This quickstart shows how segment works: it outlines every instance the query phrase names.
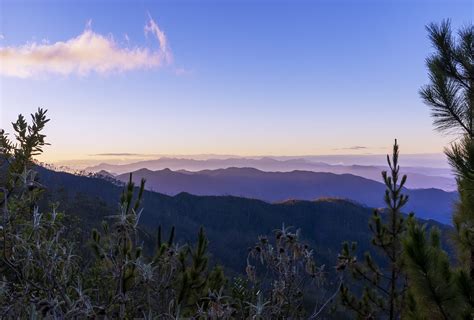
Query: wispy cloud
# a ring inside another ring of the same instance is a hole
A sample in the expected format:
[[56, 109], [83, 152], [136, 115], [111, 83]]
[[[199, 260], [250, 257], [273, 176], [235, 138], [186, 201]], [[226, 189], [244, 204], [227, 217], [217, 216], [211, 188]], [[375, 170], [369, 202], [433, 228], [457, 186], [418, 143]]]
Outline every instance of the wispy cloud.
[[150, 16], [148, 21], [144, 28], [145, 35], [151, 34], [157, 40], [159, 47], [154, 50], [147, 47], [124, 47], [119, 44], [110, 36], [105, 36], [97, 33], [92, 30], [90, 21], [87, 22], [85, 30], [78, 36], [65, 41], [59, 41], [51, 44], [33, 42], [18, 46], [0, 46], [0, 75], [13, 77], [26, 78], [51, 74], [65, 75], [76, 75], [83, 76], [91, 73], [104, 74], [142, 69], [158, 68], [172, 63], [173, 57], [165, 34]]
[[142, 157], [146, 156], [150, 156], [149, 154], [131, 153], [100, 153], [96, 154], [92, 154], [91, 156], [110, 156], [115, 157], [115, 156], [119, 157], [126, 156], [142, 156]]
[[149, 14], [149, 20], [144, 29], [145, 33], [145, 35], [148, 35], [148, 33], [152, 33], [155, 36], [159, 43], [160, 47], [159, 51], [159, 55], [165, 62], [170, 63], [174, 60], [173, 59], [170, 48], [169, 47], [166, 35], [164, 33], [159, 27]]
[[355, 145], [353, 146], [337, 148], [332, 149], [335, 150], [348, 150], [352, 151], [367, 150], [371, 150], [386, 149], [382, 147], [371, 147], [365, 146]]
[[352, 147], [348, 147], [333, 149], [336, 150], [362, 150], [369, 149], [368, 147], [364, 146], [350, 146]]

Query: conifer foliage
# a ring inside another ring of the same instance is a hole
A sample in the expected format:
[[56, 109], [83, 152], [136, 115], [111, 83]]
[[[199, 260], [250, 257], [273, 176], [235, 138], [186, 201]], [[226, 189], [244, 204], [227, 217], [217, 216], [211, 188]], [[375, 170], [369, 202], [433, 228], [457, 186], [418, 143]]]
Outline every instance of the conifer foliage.
[[[406, 179], [405, 175], [400, 177], [400, 168], [398, 163], [399, 147], [395, 139], [392, 157], [387, 156], [387, 160], [391, 173], [381, 172], [386, 186], [385, 198], [386, 208], [382, 210], [376, 209], [369, 224], [369, 228], [373, 235], [372, 244], [380, 254], [378, 258], [379, 263], [367, 252], [362, 262], [357, 259], [356, 243], [344, 243], [342, 251], [338, 258], [338, 268], [341, 272], [349, 271], [353, 281], [347, 281], [341, 288], [341, 300], [343, 305], [361, 319], [378, 319], [382, 318], [393, 319], [399, 319], [402, 313], [404, 297], [407, 285], [404, 270], [404, 262], [402, 256], [402, 240], [406, 230], [406, 222], [402, 214], [403, 206], [408, 202], [408, 197], [402, 193]], [[350, 288], [362, 289], [362, 296], [358, 297]]]
[[438, 230], [427, 231], [426, 227], [418, 225], [414, 220], [409, 225], [409, 231], [404, 243], [408, 274], [410, 279], [409, 312], [411, 318], [462, 319], [472, 319], [474, 315], [474, 28], [472, 24], [460, 29], [457, 35], [453, 35], [449, 21], [444, 21], [440, 24], [431, 24], [427, 28], [434, 52], [427, 60], [430, 83], [420, 90], [420, 94], [425, 103], [431, 108], [435, 127], [442, 132], [455, 133], [458, 139], [446, 150], [446, 154], [457, 178], [459, 197], [453, 216], [453, 221], [455, 229], [454, 236], [456, 240], [459, 254], [457, 263], [452, 265], [447, 255], [440, 246]]

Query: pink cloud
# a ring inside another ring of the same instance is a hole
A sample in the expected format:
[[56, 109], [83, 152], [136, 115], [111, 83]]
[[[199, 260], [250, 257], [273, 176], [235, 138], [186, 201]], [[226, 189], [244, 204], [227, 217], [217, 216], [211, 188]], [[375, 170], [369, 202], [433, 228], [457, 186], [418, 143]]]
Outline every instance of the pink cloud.
[[52, 43], [29, 43], [19, 46], [0, 47], [0, 75], [13, 77], [26, 78], [51, 74], [56, 74], [65, 76], [73, 74], [83, 76], [93, 73], [104, 74], [123, 72], [140, 69], [147, 69], [158, 68], [172, 63], [173, 57], [166, 36], [151, 17], [145, 27], [145, 34], [151, 33], [158, 42], [159, 48], [155, 50], [145, 47], [123, 47], [116, 43], [112, 37], [107, 37], [92, 31], [89, 21], [82, 34], [69, 40]]

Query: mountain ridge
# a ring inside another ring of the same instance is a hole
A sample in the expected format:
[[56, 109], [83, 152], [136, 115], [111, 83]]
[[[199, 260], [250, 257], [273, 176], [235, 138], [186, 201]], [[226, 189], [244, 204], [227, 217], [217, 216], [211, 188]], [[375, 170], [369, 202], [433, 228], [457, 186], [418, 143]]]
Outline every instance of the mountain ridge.
[[[194, 159], [172, 158], [163, 158], [152, 160], [139, 161], [127, 164], [102, 164], [86, 168], [85, 170], [95, 172], [102, 170], [115, 174], [121, 174], [138, 170], [142, 168], [146, 168], [153, 171], [168, 168], [175, 171], [180, 170], [186, 170], [192, 172], [196, 172], [206, 170], [226, 169], [231, 167], [246, 168], [253, 168], [264, 171], [276, 171], [287, 172], [295, 170], [301, 170], [317, 172], [329, 172], [339, 174], [349, 173], [380, 182], [382, 182], [380, 172], [387, 168], [383, 166], [351, 165], [330, 164], [322, 162], [310, 161], [306, 159], [295, 159], [279, 160], [268, 157], [262, 158], [238, 158], [198, 160]], [[456, 188], [455, 180], [449, 169], [441, 168], [419, 167], [408, 167], [402, 167], [402, 173], [409, 174], [411, 178], [407, 183], [407, 187], [412, 188], [423, 188], [434, 187], [448, 191], [454, 191]]]
[[[183, 191], [200, 196], [209, 196], [230, 195], [261, 200], [272, 203], [281, 202], [287, 200], [313, 200], [323, 197], [331, 197], [349, 199], [371, 207], [379, 207], [384, 206], [383, 196], [385, 187], [382, 183], [351, 174], [337, 174], [326, 172], [316, 172], [300, 170], [294, 170], [290, 172], [267, 172], [252, 168], [238, 168], [234, 167], [226, 169], [206, 170], [190, 173], [177, 172], [169, 169], [152, 171], [148, 169], [143, 169], [133, 172], [133, 180], [137, 183], [143, 178], [147, 180], [147, 189], [169, 195], [176, 195]], [[421, 218], [431, 218], [446, 224], [450, 224], [451, 212], [454, 202], [457, 198], [457, 193], [444, 191], [436, 188], [429, 188], [425, 189], [403, 189], [411, 198], [407, 207], [407, 211], [415, 211]], [[129, 178], [129, 172], [115, 177], [119, 181], [126, 182]]]

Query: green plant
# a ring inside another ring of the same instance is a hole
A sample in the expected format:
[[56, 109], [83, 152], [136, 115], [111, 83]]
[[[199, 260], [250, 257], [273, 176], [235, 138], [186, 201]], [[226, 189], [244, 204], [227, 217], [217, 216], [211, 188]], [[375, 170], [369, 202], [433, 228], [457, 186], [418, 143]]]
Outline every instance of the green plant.
[[469, 25], [459, 30], [457, 37], [452, 34], [449, 21], [445, 21], [440, 24], [431, 24], [427, 28], [435, 52], [426, 60], [431, 83], [420, 89], [420, 94], [425, 103], [431, 108], [435, 127], [440, 131], [459, 134], [459, 140], [446, 149], [446, 154], [457, 178], [459, 198], [453, 217], [455, 231], [453, 235], [458, 245], [459, 254], [458, 259], [459, 264], [451, 264], [446, 254], [442, 249], [439, 242], [439, 231], [433, 230], [428, 234], [426, 227], [420, 226], [414, 221], [410, 223], [408, 235], [404, 242], [405, 253], [410, 281], [409, 314], [411, 318], [470, 319], [474, 316], [474, 85], [474, 27]]
[[356, 253], [356, 243], [344, 243], [342, 251], [338, 258], [338, 270], [343, 271], [348, 270], [354, 279], [351, 286], [360, 289], [360, 284], [364, 284], [361, 297], [357, 297], [347, 284], [341, 287], [341, 299], [343, 306], [354, 312], [359, 319], [377, 319], [381, 318], [398, 319], [402, 316], [404, 298], [407, 285], [404, 268], [402, 240], [406, 231], [406, 223], [401, 211], [409, 198], [402, 193], [407, 176], [400, 177], [398, 160], [399, 154], [399, 147], [395, 139], [392, 157], [387, 156], [387, 160], [390, 170], [390, 175], [384, 170], [382, 174], [386, 187], [385, 198], [386, 210], [375, 210], [369, 228], [373, 236], [372, 243], [381, 255], [382, 262], [378, 264], [369, 253], [365, 253], [363, 262], [358, 261]]

